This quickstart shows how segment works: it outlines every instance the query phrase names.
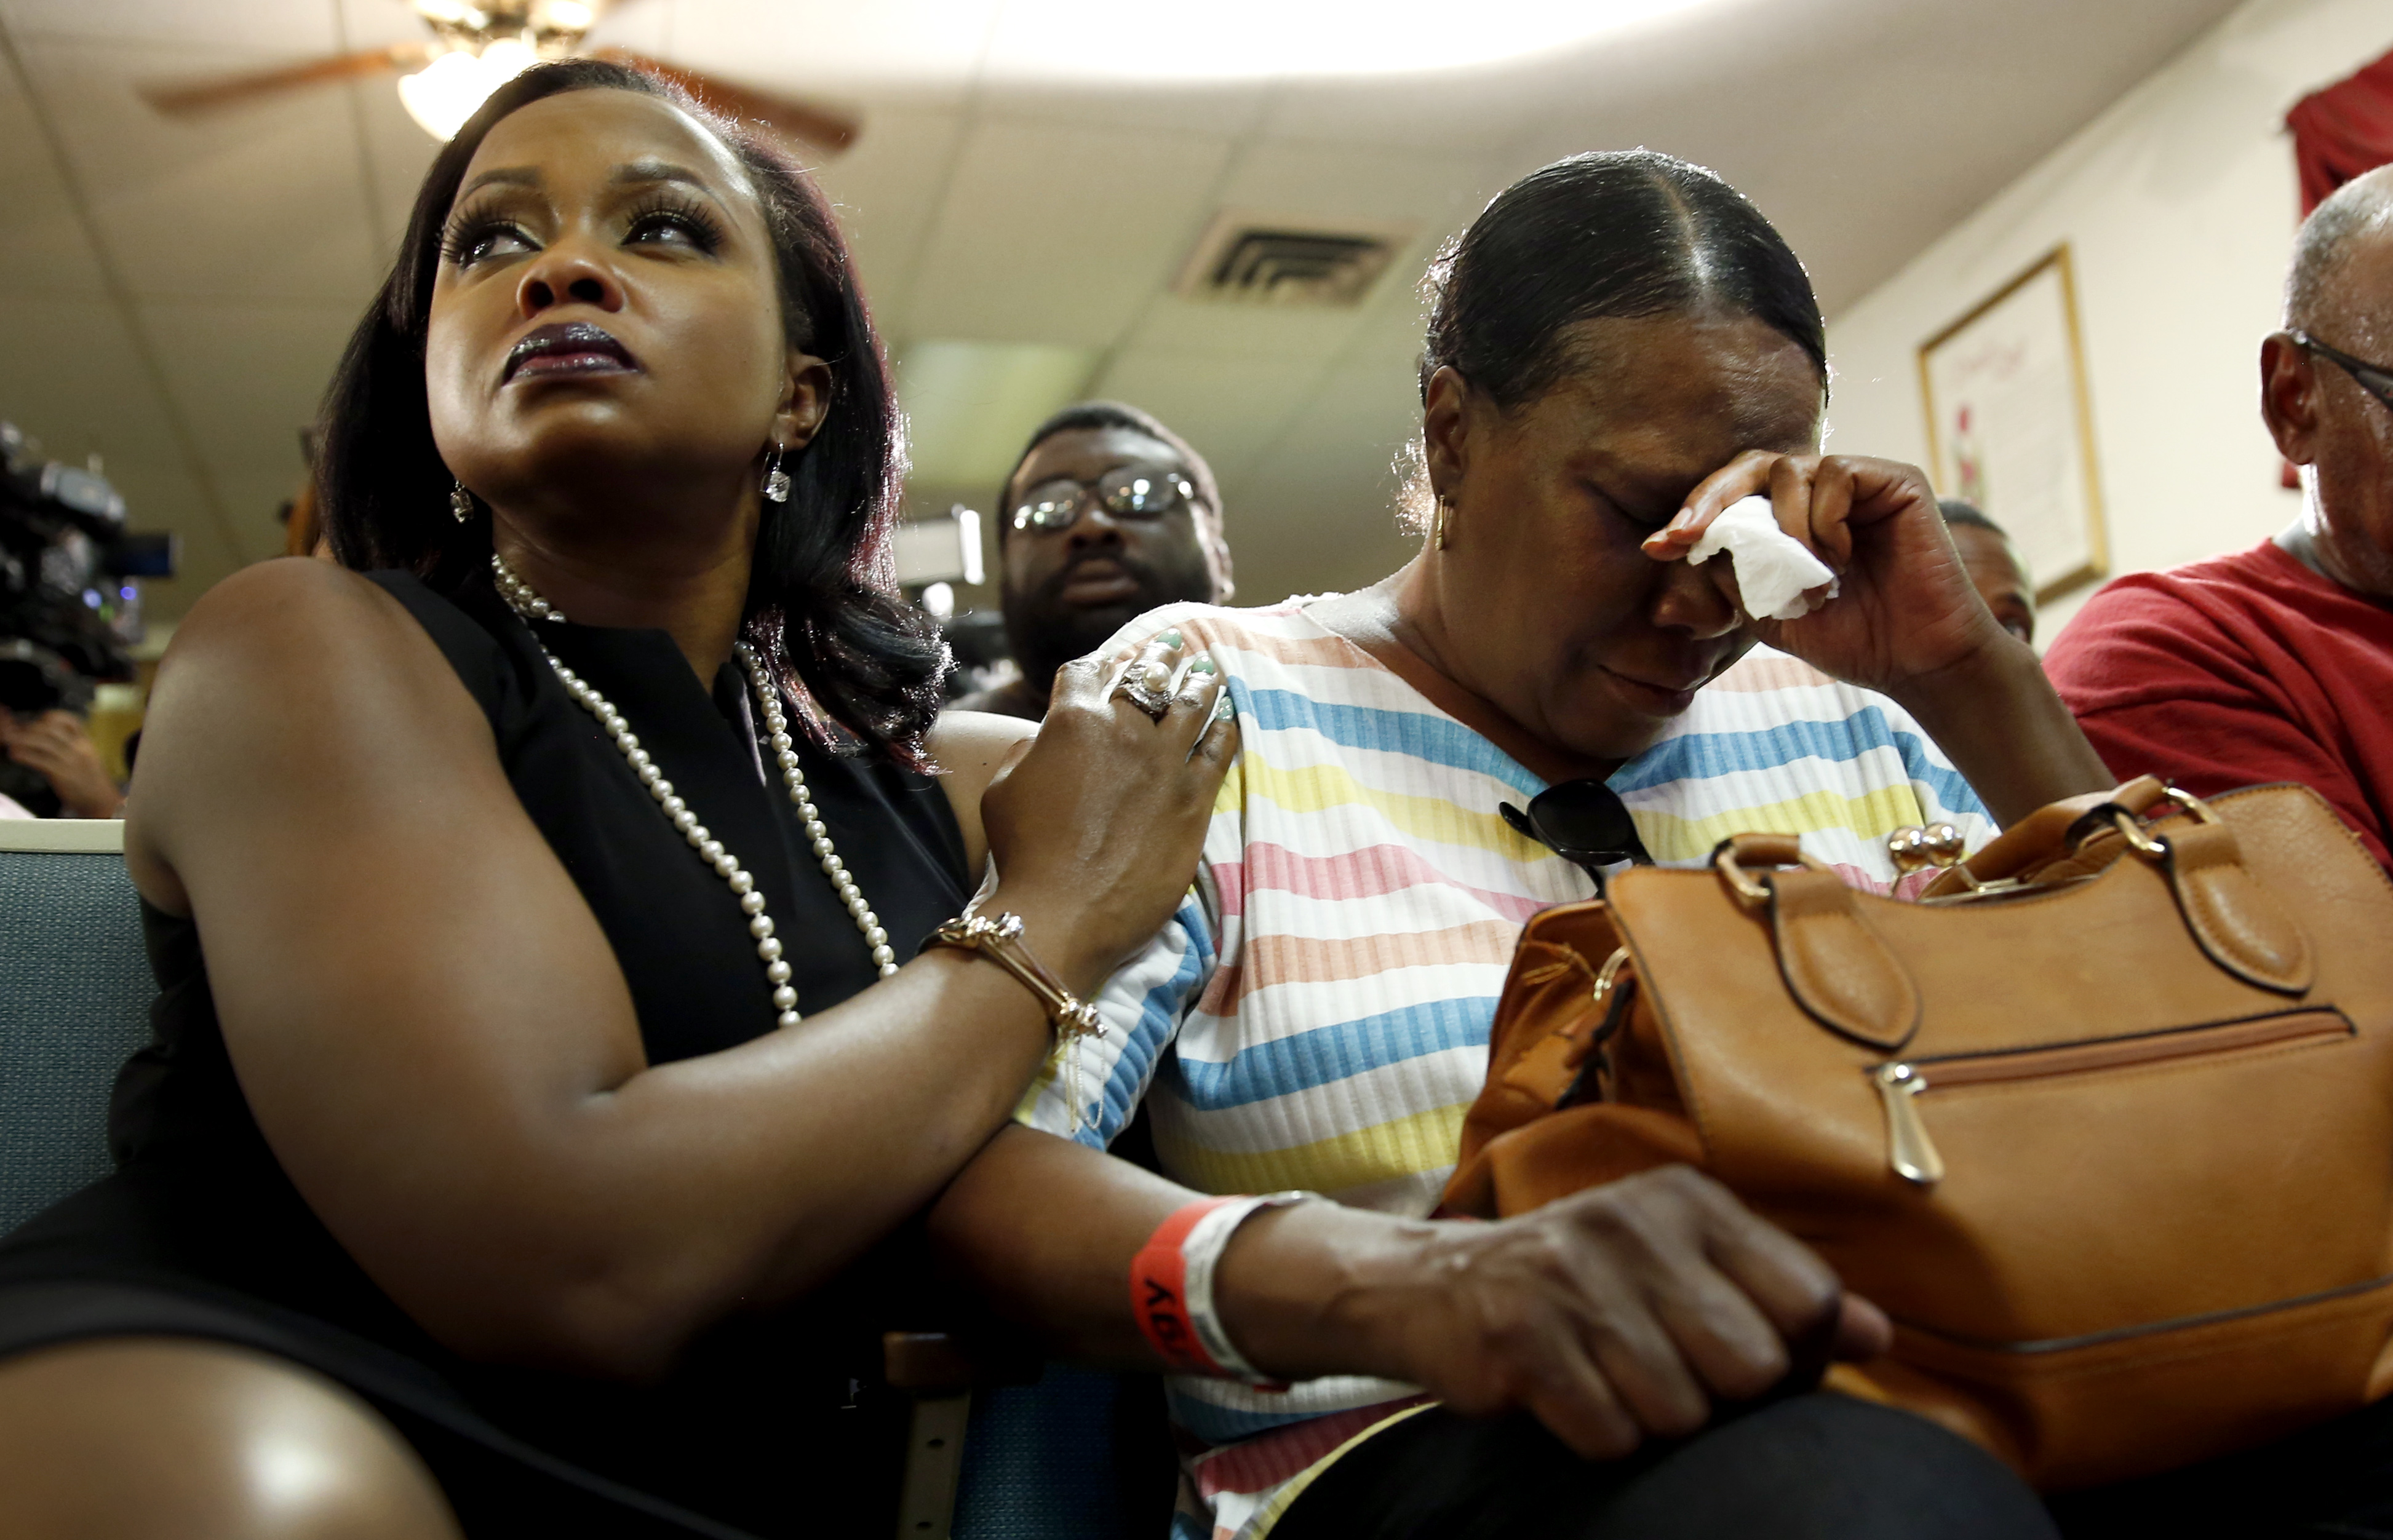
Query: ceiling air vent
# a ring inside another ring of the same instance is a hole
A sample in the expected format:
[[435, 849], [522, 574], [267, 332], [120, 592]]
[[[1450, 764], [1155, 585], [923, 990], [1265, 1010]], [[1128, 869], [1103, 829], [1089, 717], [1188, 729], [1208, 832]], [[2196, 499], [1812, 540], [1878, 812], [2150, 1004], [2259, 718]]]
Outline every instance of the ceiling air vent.
[[1324, 223], [1311, 219], [1270, 216], [1230, 211], [1218, 215], [1198, 243], [1174, 287], [1183, 296], [1253, 305], [1308, 307], [1351, 307], [1359, 304], [1415, 231], [1412, 226], [1375, 223]]

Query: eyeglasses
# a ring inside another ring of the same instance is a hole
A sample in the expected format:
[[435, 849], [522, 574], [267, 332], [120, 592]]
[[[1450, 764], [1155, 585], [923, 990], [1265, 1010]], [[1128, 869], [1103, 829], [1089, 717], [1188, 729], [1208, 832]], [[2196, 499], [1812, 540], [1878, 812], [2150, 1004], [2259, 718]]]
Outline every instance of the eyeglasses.
[[1092, 483], [1068, 477], [1053, 477], [1022, 492], [1009, 518], [1013, 529], [1062, 530], [1079, 519], [1084, 501], [1092, 496], [1115, 519], [1155, 520], [1195, 500], [1195, 486], [1182, 474], [1155, 466], [1126, 464], [1108, 470]]
[[1608, 869], [1627, 862], [1648, 866], [1654, 863], [1623, 801], [1603, 780], [1589, 777], [1557, 783], [1530, 801], [1526, 812], [1508, 803], [1498, 804], [1500, 814], [1515, 830], [1543, 844], [1587, 871], [1602, 892]]
[[2302, 331], [2296, 330], [2288, 333], [2296, 345], [2338, 365], [2347, 372], [2360, 387], [2389, 411], [2393, 411], [2393, 369], [2370, 363], [2321, 343]]

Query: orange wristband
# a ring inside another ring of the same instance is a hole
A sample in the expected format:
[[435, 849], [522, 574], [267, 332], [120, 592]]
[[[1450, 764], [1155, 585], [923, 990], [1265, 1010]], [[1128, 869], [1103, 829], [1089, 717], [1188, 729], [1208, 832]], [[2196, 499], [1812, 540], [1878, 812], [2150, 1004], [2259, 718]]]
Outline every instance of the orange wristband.
[[1133, 1314], [1147, 1341], [1166, 1363], [1178, 1369], [1204, 1375], [1220, 1375], [1223, 1369], [1205, 1350], [1189, 1312], [1186, 1287], [1187, 1262], [1182, 1246], [1199, 1220], [1217, 1207], [1240, 1200], [1235, 1197], [1212, 1197], [1195, 1200], [1176, 1210], [1158, 1226], [1133, 1259], [1130, 1272], [1130, 1286]]

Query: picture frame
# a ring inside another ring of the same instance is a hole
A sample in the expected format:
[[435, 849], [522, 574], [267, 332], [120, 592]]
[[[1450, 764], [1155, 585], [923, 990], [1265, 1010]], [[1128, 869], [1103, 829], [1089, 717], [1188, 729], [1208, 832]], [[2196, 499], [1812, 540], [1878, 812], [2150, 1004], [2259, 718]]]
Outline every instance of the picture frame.
[[2041, 604], [2107, 576], [2108, 543], [2070, 247], [2063, 241], [1918, 347], [1918, 367], [1929, 436], [1930, 476], [1942, 495], [1971, 502], [2009, 534], [2027, 565]]

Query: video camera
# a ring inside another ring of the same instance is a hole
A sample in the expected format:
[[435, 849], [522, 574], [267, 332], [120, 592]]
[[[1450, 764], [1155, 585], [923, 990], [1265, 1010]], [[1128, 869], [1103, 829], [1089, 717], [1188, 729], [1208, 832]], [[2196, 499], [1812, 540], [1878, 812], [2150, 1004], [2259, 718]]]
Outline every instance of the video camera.
[[[87, 712], [98, 683], [130, 681], [136, 672], [129, 649], [142, 638], [140, 593], [130, 578], [173, 576], [177, 554], [175, 536], [127, 532], [125, 501], [97, 468], [81, 469], [40, 458], [39, 446], [10, 424], [0, 421], [0, 707], [27, 719], [57, 708]], [[0, 792], [16, 795], [15, 780], [27, 776], [46, 791], [38, 775], [0, 759]]]

